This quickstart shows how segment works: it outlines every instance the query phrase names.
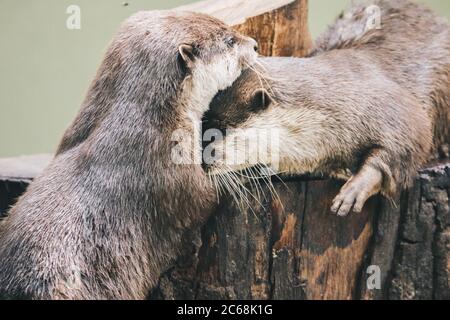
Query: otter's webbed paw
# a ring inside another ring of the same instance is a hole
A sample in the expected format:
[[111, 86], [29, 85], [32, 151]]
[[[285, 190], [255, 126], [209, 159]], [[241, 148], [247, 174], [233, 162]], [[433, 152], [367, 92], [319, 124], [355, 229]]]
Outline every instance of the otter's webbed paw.
[[357, 174], [349, 179], [341, 189], [339, 193], [333, 201], [331, 211], [335, 213], [339, 216], [347, 216], [352, 211], [356, 213], [361, 212], [366, 201], [372, 196], [380, 192], [382, 183], [383, 175], [379, 170], [369, 166], [364, 166]]

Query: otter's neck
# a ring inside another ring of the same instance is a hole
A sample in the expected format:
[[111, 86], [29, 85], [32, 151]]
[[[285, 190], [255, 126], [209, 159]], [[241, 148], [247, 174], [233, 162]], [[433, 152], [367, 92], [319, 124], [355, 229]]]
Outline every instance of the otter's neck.
[[[191, 79], [187, 79], [180, 94], [179, 115], [178, 113], [179, 121], [174, 129], [178, 132], [174, 135], [179, 142], [178, 147], [182, 148], [183, 159], [181, 161], [186, 164], [193, 164], [200, 165], [202, 162], [202, 119], [204, 114], [208, 108], [213, 98], [218, 91], [213, 84], [208, 85], [192, 83]], [[179, 141], [180, 137], [178, 131], [182, 136]]]
[[190, 78], [185, 82], [183, 86], [183, 90], [181, 96], [181, 101], [183, 101], [183, 113], [189, 121], [195, 120], [196, 121], [201, 121], [203, 115], [209, 108], [209, 106], [214, 97], [219, 91], [217, 84], [213, 83], [206, 83], [206, 81], [201, 81]]

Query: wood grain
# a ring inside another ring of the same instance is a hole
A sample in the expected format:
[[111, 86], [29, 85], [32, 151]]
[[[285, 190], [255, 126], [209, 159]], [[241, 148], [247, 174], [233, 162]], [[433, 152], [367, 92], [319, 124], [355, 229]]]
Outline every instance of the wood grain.
[[308, 4], [307, 0], [261, 0], [254, 1], [234, 0], [228, 1], [213, 0], [209, 1], [203, 1], [176, 8], [179, 10], [185, 10], [205, 13], [214, 16], [235, 27], [236, 30], [255, 39], [260, 44], [259, 53], [265, 56], [294, 56], [301, 57], [307, 55], [310, 51], [312, 47], [312, 42], [308, 26]]

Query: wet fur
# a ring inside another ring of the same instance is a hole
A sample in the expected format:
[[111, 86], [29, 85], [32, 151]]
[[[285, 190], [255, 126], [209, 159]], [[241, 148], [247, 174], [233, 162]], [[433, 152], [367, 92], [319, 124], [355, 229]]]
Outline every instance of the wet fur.
[[[64, 135], [54, 159], [42, 174], [36, 178], [3, 222], [0, 231], [0, 297], [4, 299], [143, 299], [156, 283], [161, 273], [167, 269], [180, 250], [183, 233], [201, 224], [209, 215], [215, 195], [202, 168], [198, 165], [175, 165], [171, 160], [171, 149], [177, 143], [170, 140], [173, 130], [183, 128], [189, 132], [193, 132], [192, 120], [200, 121], [214, 94], [231, 84], [254, 55], [254, 41], [236, 33], [216, 19], [202, 14], [165, 12], [140, 12], [126, 21], [111, 45], [78, 115]], [[185, 43], [193, 46], [193, 58], [185, 61], [179, 53], [179, 46]], [[223, 41], [232, 36], [237, 42], [232, 49]], [[218, 77], [214, 71], [219, 71], [223, 77]]]
[[[386, 194], [393, 194], [396, 184], [407, 186], [418, 168], [424, 163], [430, 151], [431, 141], [431, 125], [427, 113], [417, 99], [387, 77], [364, 57], [347, 52], [335, 51], [308, 59], [292, 58], [262, 58], [261, 62], [265, 65], [265, 73], [271, 77], [266, 91], [271, 93], [272, 104], [265, 110], [254, 112], [250, 104], [254, 91], [260, 88], [258, 77], [252, 70], [246, 71], [233, 86], [216, 97], [213, 106], [206, 116], [211, 119], [206, 128], [240, 128], [236, 134], [230, 133], [225, 137], [225, 144], [216, 144], [218, 154], [229, 144], [245, 143], [246, 129], [278, 129], [281, 134], [279, 147], [280, 155], [279, 170], [284, 173], [305, 173], [316, 172], [330, 174], [348, 168], [355, 172], [361, 165], [364, 158], [374, 149], [384, 150], [373, 165], [384, 172], [386, 180], [384, 190]], [[221, 165], [220, 161], [212, 165], [210, 171]]]
[[[341, 14], [337, 20], [316, 42], [316, 48], [311, 54], [312, 56], [331, 51], [343, 49], [358, 51], [374, 61], [387, 76], [420, 100], [430, 116], [434, 125], [434, 149], [435, 157], [439, 157], [439, 152], [442, 146], [450, 144], [450, 134], [449, 129], [438, 125], [445, 122], [436, 119], [446, 119], [450, 124], [450, 29], [447, 19], [438, 16], [426, 6], [407, 0], [379, 0], [353, 6]], [[377, 5], [381, 10], [381, 29], [363, 30], [369, 17], [365, 13], [367, 8], [372, 5]]]
[[[279, 149], [280, 153], [279, 170], [284, 173], [301, 173], [316, 172], [339, 176], [342, 171], [348, 168], [354, 174], [350, 193], [364, 186], [364, 195], [359, 198], [358, 209], [374, 193], [380, 191], [387, 196], [392, 196], [401, 188], [407, 188], [420, 167], [429, 159], [432, 152], [433, 125], [438, 117], [446, 119], [450, 116], [449, 100], [450, 88], [450, 29], [447, 23], [423, 6], [404, 0], [394, 1], [378, 1], [352, 7], [338, 19], [318, 41], [316, 50], [307, 58], [262, 58], [257, 72], [248, 69], [231, 87], [216, 96], [206, 117], [206, 128], [237, 128], [245, 130], [225, 137], [225, 145], [220, 142], [215, 144], [218, 154], [227, 158], [226, 148], [234, 145], [243, 155], [245, 131], [250, 128], [276, 128], [281, 132]], [[381, 30], [364, 30], [367, 21], [366, 6], [375, 4], [381, 7]], [[261, 89], [265, 90], [268, 99], [272, 100], [269, 106], [262, 108], [254, 103], [254, 94]], [[209, 167], [211, 173], [222, 169], [224, 165], [220, 160]], [[434, 151], [440, 144], [448, 142], [448, 133], [443, 132], [444, 141], [436, 141]], [[350, 209], [355, 196], [351, 196], [344, 211]], [[381, 173], [379, 182], [377, 175], [372, 173], [373, 169]], [[239, 170], [251, 164], [245, 164], [232, 169]], [[267, 80], [261, 82], [261, 76]], [[435, 133], [443, 128], [436, 128]]]

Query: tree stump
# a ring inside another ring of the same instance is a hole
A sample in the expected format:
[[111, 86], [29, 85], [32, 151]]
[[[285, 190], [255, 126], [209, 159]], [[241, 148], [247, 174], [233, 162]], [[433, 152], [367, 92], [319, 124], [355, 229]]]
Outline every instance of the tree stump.
[[[386, 299], [450, 299], [450, 160], [443, 164], [430, 167], [420, 172], [412, 189], [403, 192], [396, 203], [392, 203], [379, 196], [370, 199], [362, 213], [340, 218], [330, 213], [331, 201], [343, 183], [333, 180], [308, 180], [296, 179], [283, 183], [275, 182], [275, 187], [281, 198], [284, 208], [277, 199], [272, 199], [268, 189], [263, 206], [255, 202], [252, 209], [242, 212], [229, 197], [221, 199], [218, 211], [199, 232], [191, 235], [192, 245], [187, 247], [174, 268], [162, 276], [159, 287], [152, 293], [151, 298], [168, 299]], [[372, 274], [370, 270], [380, 270], [379, 287], [366, 285]]]

